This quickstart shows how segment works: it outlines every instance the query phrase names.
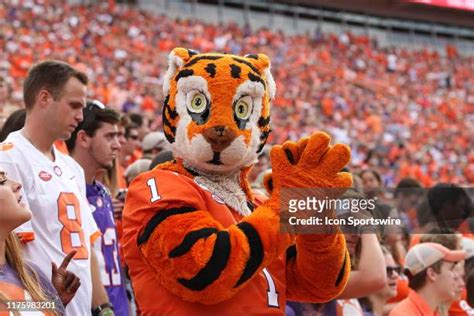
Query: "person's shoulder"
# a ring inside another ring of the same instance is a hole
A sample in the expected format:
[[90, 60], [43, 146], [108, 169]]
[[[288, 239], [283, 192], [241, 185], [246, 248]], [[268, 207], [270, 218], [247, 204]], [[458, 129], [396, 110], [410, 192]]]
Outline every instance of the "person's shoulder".
[[135, 178], [130, 185], [127, 195], [127, 200], [131, 197], [138, 197], [142, 198], [154, 192], [156, 196], [162, 199], [170, 198], [175, 199], [193, 200], [196, 201], [196, 196], [204, 196], [205, 187], [197, 182], [192, 178], [173, 171], [157, 169], [154, 169], [149, 171], [142, 173]]
[[0, 143], [0, 156], [2, 160], [9, 160], [13, 159], [17, 160], [19, 156], [20, 157], [25, 157], [24, 152], [28, 149], [24, 145], [24, 141], [20, 133], [20, 131], [16, 131], [8, 135], [8, 136], [4, 141]]
[[416, 316], [415, 310], [411, 301], [408, 297], [397, 303], [394, 307], [389, 314], [389, 316], [400, 316], [411, 315]]

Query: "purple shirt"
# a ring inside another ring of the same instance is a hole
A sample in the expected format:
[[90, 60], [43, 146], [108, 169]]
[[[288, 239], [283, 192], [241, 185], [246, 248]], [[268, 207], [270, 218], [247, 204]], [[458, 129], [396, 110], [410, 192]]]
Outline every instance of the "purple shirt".
[[93, 214], [94, 219], [102, 234], [95, 242], [94, 247], [98, 256], [99, 266], [103, 283], [108, 294], [109, 299], [114, 308], [115, 315], [120, 316], [128, 316], [129, 312], [128, 301], [123, 274], [121, 270], [115, 222], [113, 216], [113, 208], [111, 198], [109, 193], [105, 186], [96, 180], [92, 185], [87, 185], [87, 198], [90, 204]]

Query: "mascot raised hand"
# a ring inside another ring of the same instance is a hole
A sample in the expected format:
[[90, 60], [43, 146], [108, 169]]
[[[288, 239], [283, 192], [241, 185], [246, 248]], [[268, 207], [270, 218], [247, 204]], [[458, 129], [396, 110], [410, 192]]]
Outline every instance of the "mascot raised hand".
[[247, 178], [250, 169], [256, 162], [270, 132], [270, 104], [275, 95], [276, 86], [270, 71], [270, 59], [264, 54], [240, 56], [212, 53], [199, 54], [191, 50], [176, 47], [169, 56], [169, 67], [164, 79], [164, 95], [163, 122], [164, 132], [173, 149], [175, 159], [137, 177], [129, 188], [123, 217], [124, 233], [122, 243], [138, 305], [143, 315], [284, 315], [286, 301], [324, 302], [335, 298], [343, 289], [349, 276], [350, 264], [343, 234], [288, 235], [280, 232], [280, 193], [282, 188], [346, 188], [351, 186], [352, 180], [349, 174], [339, 172], [350, 160], [349, 148], [344, 145], [330, 146], [330, 137], [321, 132], [296, 142], [287, 142], [271, 149], [272, 175], [266, 182], [271, 190], [270, 199], [258, 204], [251, 191]]

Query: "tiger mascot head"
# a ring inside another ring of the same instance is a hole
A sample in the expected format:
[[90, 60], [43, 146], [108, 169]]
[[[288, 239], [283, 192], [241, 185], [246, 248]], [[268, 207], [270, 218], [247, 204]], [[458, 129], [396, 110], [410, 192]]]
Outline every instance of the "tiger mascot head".
[[169, 67], [165, 75], [163, 86], [165, 98], [163, 112], [163, 128], [168, 141], [172, 144], [175, 157], [182, 160], [186, 167], [212, 174], [229, 174], [254, 164], [270, 133], [270, 102], [275, 96], [275, 83], [270, 72], [270, 59], [263, 54], [241, 56], [213, 53], [200, 54], [190, 49], [176, 48], [169, 54]]

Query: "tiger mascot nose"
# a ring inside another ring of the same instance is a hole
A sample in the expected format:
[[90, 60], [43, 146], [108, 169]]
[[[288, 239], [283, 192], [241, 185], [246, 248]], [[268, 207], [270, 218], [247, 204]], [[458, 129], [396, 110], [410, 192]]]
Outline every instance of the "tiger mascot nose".
[[233, 130], [225, 126], [214, 126], [204, 130], [203, 135], [206, 140], [211, 146], [212, 150], [215, 152], [221, 152], [229, 146], [236, 137], [237, 135]]

